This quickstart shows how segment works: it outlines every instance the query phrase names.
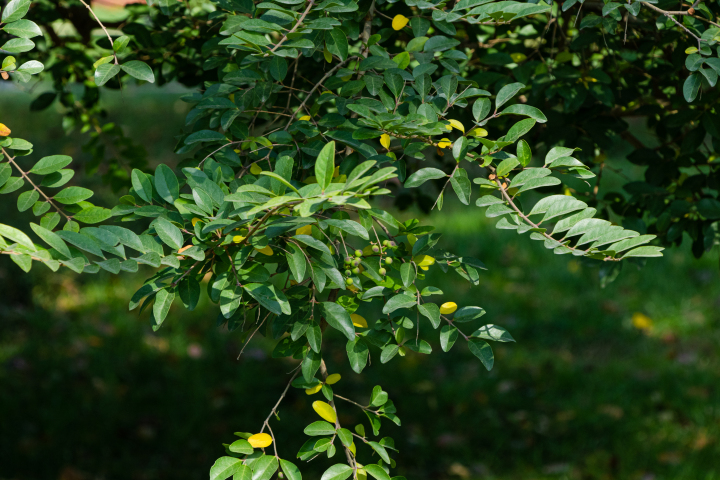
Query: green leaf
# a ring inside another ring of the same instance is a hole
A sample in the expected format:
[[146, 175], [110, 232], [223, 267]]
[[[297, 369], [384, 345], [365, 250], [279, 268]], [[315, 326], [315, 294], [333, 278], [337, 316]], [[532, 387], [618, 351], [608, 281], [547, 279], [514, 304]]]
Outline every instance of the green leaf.
[[58, 202], [62, 204], [70, 205], [78, 203], [88, 199], [93, 196], [93, 192], [88, 189], [80, 187], [67, 187], [55, 195], [54, 195], [53, 199]]
[[329, 255], [330, 255], [330, 250], [325, 244], [309, 235], [296, 235], [292, 237], [292, 238], [306, 245]]
[[547, 119], [545, 115], [537, 108], [529, 105], [521, 104], [516, 104], [508, 107], [503, 110], [500, 115], [514, 114], [527, 116], [535, 120], [539, 123], [546, 123]]
[[323, 147], [319, 154], [315, 164], [315, 175], [318, 183], [324, 191], [332, 182], [335, 166], [335, 142], [332, 141]]
[[15, 38], [6, 42], [0, 49], [4, 50], [10, 53], [21, 53], [26, 52], [31, 50], [35, 47], [35, 43], [29, 39], [21, 38]]
[[245, 290], [264, 307], [276, 315], [284, 314], [289, 315], [292, 313], [290, 305], [282, 291], [278, 290], [272, 285], [268, 285], [257, 283], [252, 283], [244, 285]]
[[72, 162], [72, 158], [64, 155], [53, 155], [41, 159], [30, 169], [29, 173], [41, 175], [47, 175], [58, 171], [68, 165]]
[[219, 305], [220, 303], [220, 310], [223, 316], [227, 319], [231, 318], [240, 306], [242, 298], [243, 288], [239, 285], [232, 285], [222, 290], [220, 294]]
[[437, 35], [432, 37], [425, 43], [424, 48], [424, 52], [435, 52], [448, 50], [460, 44], [459, 40], [449, 38], [444, 36]]
[[[241, 465], [233, 475], [231, 480], [252, 480], [252, 471], [250, 467], [246, 465]], [[250, 433], [247, 437], [249, 438]]]
[[121, 66], [114, 64], [108, 63], [99, 66], [96, 70], [94, 77], [96, 85], [99, 87], [104, 85], [121, 71]]
[[17, 203], [17, 207], [19, 212], [23, 212], [31, 208], [39, 198], [39, 194], [35, 189], [24, 192], [18, 196]]
[[414, 281], [416, 276], [415, 265], [409, 263], [403, 263], [400, 268], [401, 277], [403, 284], [406, 288], [410, 286]]
[[92, 206], [84, 209], [77, 213], [73, 215], [73, 219], [79, 222], [89, 224], [94, 224], [99, 223], [108, 219], [112, 217], [112, 211], [108, 209], [96, 206]]
[[166, 288], [165, 288], [158, 291], [155, 298], [155, 302], [153, 306], [153, 316], [157, 326], [161, 325], [169, 312], [172, 303], [175, 297], [175, 293]]
[[354, 470], [349, 466], [345, 464], [337, 464], [332, 466], [323, 473], [321, 480], [345, 480], [352, 475]]
[[[33, 60], [26, 62], [21, 65], [17, 69], [17, 73], [24, 73], [28, 75], [34, 75], [39, 73], [44, 70], [44, 65], [38, 61]], [[19, 149], [14, 142], [12, 147], [15, 149]]]
[[511, 335], [505, 328], [495, 325], [489, 324], [480, 328], [472, 334], [472, 337], [495, 341], [504, 342], [515, 342], [514, 338]]
[[253, 471], [252, 480], [270, 480], [278, 469], [278, 460], [275, 456], [269, 455], [263, 455], [252, 463], [251, 467]]
[[498, 109], [504, 104], [508, 101], [520, 91], [525, 85], [521, 83], [513, 83], [505, 86], [497, 93], [496, 100], [496, 109]]
[[[162, 199], [171, 204], [173, 204], [179, 197], [179, 183], [177, 178], [173, 171], [168, 166], [161, 164], [156, 168], [154, 177], [155, 183], [155, 188]], [[141, 181], [141, 188], [144, 188], [148, 185]]]
[[383, 307], [382, 313], [387, 314], [391, 313], [396, 310], [402, 308], [410, 308], [417, 304], [417, 300], [414, 296], [410, 296], [405, 294], [399, 294], [390, 298], [386, 304]]
[[186, 309], [193, 311], [197, 305], [200, 295], [200, 285], [197, 279], [190, 277], [184, 279], [178, 286], [178, 292], [181, 300]]
[[248, 441], [244, 439], [239, 439], [234, 442], [230, 444], [228, 448], [231, 452], [249, 455], [253, 453], [254, 449]]
[[518, 160], [524, 169], [530, 162], [532, 158], [532, 153], [529, 144], [524, 140], [520, 140], [517, 145], [516, 155]]
[[64, 241], [58, 235], [43, 227], [34, 223], [30, 223], [32, 230], [44, 241], [62, 255], [69, 259], [72, 258], [69, 249]]
[[350, 340], [355, 340], [355, 329], [353, 325], [349, 314], [341, 305], [331, 302], [323, 302], [322, 305], [324, 313], [325, 319], [329, 325], [342, 333]]
[[306, 258], [302, 251], [297, 245], [290, 243], [287, 244], [289, 250], [286, 254], [286, 258], [291, 272], [297, 283], [299, 283], [304, 280], [306, 268]]
[[320, 366], [321, 362], [321, 357], [320, 353], [318, 353], [311, 349], [307, 353], [302, 363], [302, 371], [304, 379], [309, 382], [313, 379], [316, 373]]
[[30, 238], [26, 234], [19, 230], [15, 228], [2, 224], [0, 224], [0, 236], [11, 240], [27, 248], [33, 252], [35, 252], [36, 248]]
[[448, 175], [444, 172], [436, 168], [423, 168], [410, 175], [406, 181], [404, 185], [407, 188], [411, 188], [420, 186], [428, 180], [442, 178]]
[[15, 255], [10, 255], [11, 260], [18, 265], [21, 269], [27, 273], [31, 270], [32, 264], [32, 256], [25, 254], [17, 255], [13, 254]]
[[153, 193], [152, 184], [148, 176], [141, 171], [137, 169], [133, 169], [131, 175], [131, 179], [133, 188], [138, 195], [143, 200], [148, 203], [152, 203], [152, 199]]
[[240, 459], [226, 456], [218, 459], [210, 469], [210, 480], [225, 480], [237, 472], [243, 465]]
[[369, 234], [366, 228], [358, 223], [352, 220], [342, 219], [327, 219], [322, 222], [335, 227], [336, 227], [342, 230], [351, 235], [360, 237], [366, 240], [369, 240]]
[[346, 350], [351, 367], [356, 373], [360, 374], [367, 364], [369, 351], [368, 347], [360, 337], [346, 343]]
[[464, 159], [467, 153], [468, 147], [468, 141], [466, 137], [462, 136], [457, 139], [453, 144], [452, 153], [457, 162], [459, 162]]
[[285, 79], [288, 70], [287, 61], [283, 58], [279, 56], [273, 56], [269, 63], [269, 69], [270, 73], [275, 80], [281, 82]]
[[216, 131], [210, 130], [202, 130], [193, 133], [186, 138], [184, 142], [187, 146], [195, 143], [215, 141], [222, 141], [226, 140], [225, 135]]
[[685, 100], [689, 103], [693, 102], [696, 98], [699, 92], [702, 82], [702, 78], [700, 74], [695, 72], [688, 76], [683, 85], [683, 93]]
[[134, 60], [125, 63], [120, 66], [124, 72], [137, 79], [151, 83], [155, 82], [154, 74], [150, 66], [143, 62], [138, 60]]
[[348, 42], [346, 33], [342, 30], [338, 28], [333, 29], [325, 32], [325, 41], [329, 52], [339, 57], [343, 62], [348, 58]]
[[335, 426], [326, 421], [317, 421], [305, 427], [304, 431], [305, 435], [314, 436], [331, 435], [335, 433]]
[[416, 37], [409, 41], [406, 48], [406, 52], [414, 52], [421, 51], [428, 40], [428, 37], [420, 36], [422, 37]]
[[488, 371], [492, 369], [494, 362], [494, 355], [490, 346], [487, 342], [478, 338], [470, 338], [468, 342], [468, 346], [471, 352], [478, 358], [479, 358]]
[[642, 246], [629, 251], [621, 258], [636, 257], [661, 257], [663, 256], [661, 252], [665, 248], [654, 246]]
[[90, 237], [73, 231], [66, 230], [54, 232], [65, 241], [70, 243], [76, 247], [91, 254], [104, 258], [101, 247], [97, 242]]
[[419, 304], [418, 309], [419, 313], [427, 318], [432, 324], [433, 328], [437, 328], [440, 324], [441, 320], [440, 315], [440, 311], [438, 305], [430, 303]]
[[391, 461], [386, 449], [383, 446], [376, 442], [372, 441], [368, 442], [368, 443], [374, 451], [378, 453], [378, 454], [386, 463], [390, 463], [390, 461]]
[[369, 465], [365, 465], [364, 468], [368, 474], [377, 480], [390, 480], [390, 478], [383, 468], [376, 464], [371, 464]]
[[165, 218], [159, 217], [154, 222], [155, 229], [160, 239], [173, 250], [179, 250], [183, 245], [183, 235], [181, 230]]
[[450, 180], [453, 189], [461, 202], [466, 205], [469, 205], [471, 194], [471, 183], [468, 177], [467, 171], [459, 167], [454, 173]]
[[31, 4], [31, 0], [12, 0], [8, 2], [5, 8], [2, 12], [2, 18], [1, 16], [2, 23], [9, 23], [14, 22], [21, 19], [27, 14]]
[[514, 142], [527, 133], [532, 129], [536, 122], [533, 118], [529, 118], [520, 121], [513, 125], [503, 139], [504, 141], [509, 142]]
[[280, 464], [283, 472], [288, 480], [302, 480], [302, 476], [300, 471], [296, 465], [287, 460], [281, 459]]
[[504, 159], [498, 166], [496, 172], [498, 177], [506, 177], [516, 166], [520, 165], [520, 161], [516, 158], [511, 158]]
[[440, 339], [441, 347], [444, 352], [448, 352], [452, 347], [457, 339], [458, 335], [458, 329], [455, 327], [450, 325], [446, 325], [441, 328], [440, 334]]
[[33, 38], [42, 35], [42, 32], [37, 24], [29, 20], [19, 20], [7, 24], [2, 29], [6, 32], [12, 35], [23, 38]]

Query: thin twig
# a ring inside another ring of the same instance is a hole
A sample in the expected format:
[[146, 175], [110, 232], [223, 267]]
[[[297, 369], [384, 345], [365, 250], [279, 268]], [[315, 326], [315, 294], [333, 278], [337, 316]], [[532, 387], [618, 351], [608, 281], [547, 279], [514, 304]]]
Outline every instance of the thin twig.
[[105, 26], [104, 26], [90, 6], [83, 0], [79, 0], [90, 12], [96, 21], [100, 26], [107, 36], [110, 43], [110, 48], [113, 53], [114, 61], [115, 65], [119, 65], [118, 59], [113, 47], [113, 40]]

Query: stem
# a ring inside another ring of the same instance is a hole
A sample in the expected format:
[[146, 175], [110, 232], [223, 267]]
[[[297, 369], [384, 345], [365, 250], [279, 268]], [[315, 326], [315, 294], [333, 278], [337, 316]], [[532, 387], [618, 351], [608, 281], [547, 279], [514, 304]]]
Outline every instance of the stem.
[[110, 48], [113, 53], [114, 61], [115, 65], [119, 65], [118, 59], [113, 47], [113, 41], [108, 31], [105, 26], [104, 26], [90, 6], [83, 0], [79, 0], [89, 11], [96, 21], [100, 26], [107, 36], [110, 43]]
[[280, 40], [270, 51], [265, 53], [265, 57], [269, 56], [269, 54], [275, 52], [287, 39], [287, 35], [288, 35], [296, 31], [296, 30], [300, 25], [306, 16], [309, 12], [313, 5], [315, 0], [310, 0], [306, 10], [303, 13], [291, 30], [284, 34]]

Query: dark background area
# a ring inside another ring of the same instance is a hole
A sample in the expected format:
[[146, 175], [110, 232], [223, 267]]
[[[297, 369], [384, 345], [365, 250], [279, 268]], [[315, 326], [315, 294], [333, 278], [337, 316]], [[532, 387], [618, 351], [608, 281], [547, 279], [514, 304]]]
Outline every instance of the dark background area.
[[[334, 386], [338, 394], [366, 402], [374, 385], [381, 384], [396, 403], [403, 427], [384, 422], [381, 434], [396, 438], [398, 473], [410, 479], [720, 479], [720, 313], [720, 285], [717, 250], [696, 261], [689, 252], [689, 242], [640, 269], [628, 264], [615, 282], [601, 290], [597, 271], [567, 256], [556, 256], [525, 236], [496, 229], [477, 208], [449, 206], [425, 219], [443, 233], [444, 247], [483, 259], [489, 270], [482, 273], [480, 286], [472, 289], [453, 273], [436, 277], [447, 301], [482, 306], [489, 313], [479, 322], [506, 326], [518, 343], [494, 344], [496, 359], [494, 371], [487, 372], [461, 341], [448, 353], [441, 352], [436, 332], [426, 331], [435, 352], [429, 356], [410, 353], [381, 366], [378, 351], [372, 351], [373, 365], [360, 376], [350, 372], [341, 335], [329, 335], [328, 369], [344, 378]], [[295, 366], [291, 361], [270, 359], [273, 342], [257, 337], [238, 361], [240, 335], [215, 327], [216, 307], [206, 301], [193, 313], [175, 305], [159, 333], [152, 332], [149, 313], [128, 312], [126, 303], [151, 270], [134, 275], [77, 275], [63, 271], [54, 274], [37, 263], [27, 275], [2, 254], [0, 258], [0, 479], [202, 479], [237, 431], [257, 432], [287, 382], [285, 375]], [[126, 134], [144, 143], [152, 163], [176, 164], [173, 134], [181, 128], [188, 106], [178, 100], [178, 89], [130, 89], [107, 96], [109, 118], [127, 126]], [[83, 175], [82, 133], [64, 134], [58, 110], [29, 113], [30, 93], [1, 88], [0, 121], [37, 146], [29, 161], [60, 152], [75, 157], [76, 185], [100, 185], [97, 175]], [[281, 457], [293, 459], [304, 441], [303, 426], [317, 419], [309, 404], [322, 397], [291, 390], [273, 424]], [[18, 214], [14, 194], [1, 198], [0, 222], [26, 226], [32, 213]], [[319, 458], [301, 467], [306, 479], [318, 476], [337, 459]], [[339, 404], [341, 424], [351, 426], [364, 420], [357, 407]], [[100, 192], [96, 203], [111, 206], [109, 192]], [[359, 455], [371, 458], [360, 446]]]

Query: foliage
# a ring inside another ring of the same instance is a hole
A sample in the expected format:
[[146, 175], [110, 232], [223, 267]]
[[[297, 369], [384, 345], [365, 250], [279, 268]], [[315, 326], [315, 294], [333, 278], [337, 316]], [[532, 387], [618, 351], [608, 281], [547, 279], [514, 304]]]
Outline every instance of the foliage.
[[[39, 103], [46, 107], [59, 91], [97, 137], [116, 127], [96, 123], [98, 86], [119, 87], [123, 75], [161, 84], [176, 79], [200, 90], [183, 98], [193, 105], [175, 151], [188, 157], [179, 164], [179, 174], [165, 164], [146, 174], [140, 161], [127, 175], [130, 189], [111, 210], [89, 203], [93, 191], [72, 185], [49, 195], [72, 180], [71, 158], [57, 154], [23, 166], [33, 146], [3, 126], [0, 194], [32, 187], [18, 196], [18, 209], [42, 217], [29, 228], [49, 249], [36, 244], [24, 231], [0, 224], [0, 248], [27, 272], [36, 260], [57, 271], [62, 265], [79, 273], [137, 271], [140, 263], [158, 269], [132, 297], [129, 309], [150, 310], [157, 330], [177, 297], [189, 311], [196, 308], [206, 276], [208, 297], [219, 306], [218, 325], [241, 332], [247, 344], [261, 328], [278, 342], [272, 355], [301, 361], [287, 385], [326, 397], [314, 403], [321, 419], [304, 430], [311, 437], [297, 455], [302, 461], [343, 450], [346, 462], [329, 467], [322, 480], [365, 477], [388, 480], [395, 443], [389, 436], [377, 440], [383, 418], [400, 425], [393, 401], [378, 385], [365, 406], [335, 394], [323, 357], [323, 339], [329, 327], [347, 338], [346, 353], [355, 373], [367, 367], [371, 348], [380, 350], [381, 364], [411, 352], [431, 354], [426, 325], [439, 330], [440, 347], [447, 352], [461, 336], [488, 371], [495, 362], [490, 342], [515, 341], [502, 326], [476, 324], [485, 310], [448, 301], [439, 306], [429, 297], [443, 293], [424, 277], [428, 269], [452, 270], [473, 285], [479, 285], [480, 260], [443, 249], [440, 235], [416, 218], [401, 222], [369, 201], [393, 195], [400, 207], [415, 202], [427, 209], [442, 209], [449, 186], [461, 204], [471, 205], [473, 183], [480, 186], [476, 202], [501, 228], [526, 233], [552, 251], [602, 262], [604, 279], [613, 279], [622, 260], [661, 256], [662, 246], [650, 245], [659, 233], [672, 242], [671, 228], [691, 233], [700, 254], [715, 242], [717, 201], [710, 192], [716, 169], [698, 149], [715, 114], [684, 106], [696, 118], [710, 118], [692, 135], [695, 142], [684, 155], [663, 144], [655, 153], [668, 161], [652, 164], [642, 185], [625, 185], [633, 197], [597, 199], [597, 188], [604, 165], [598, 150], [618, 129], [616, 123], [599, 132], [594, 126], [616, 106], [613, 89], [622, 86], [620, 112], [644, 100], [645, 80], [627, 85], [602, 70], [616, 55], [610, 47], [586, 60], [569, 53], [577, 49], [601, 50], [595, 26], [610, 34], [618, 30], [619, 5], [605, 4], [602, 18], [584, 15], [578, 31], [549, 4], [463, 0], [452, 6], [424, 2], [386, 3], [349, 0], [254, 2], [243, 0], [176, 2], [158, 0], [134, 7], [116, 39], [83, 0], [53, 11], [49, 2], [36, 2], [38, 17], [52, 39], [55, 63], [50, 70], [58, 91]], [[280, 470], [293, 480], [300, 477], [296, 466], [278, 456], [270, 422], [278, 406], [274, 406], [258, 434], [239, 433], [210, 471], [211, 480], [234, 476], [268, 480]], [[693, 13], [683, 14], [694, 30], [678, 23], [667, 11], [644, 2], [626, 5], [625, 26], [643, 10], [664, 15], [680, 30], [665, 37], [676, 47], [686, 34], [698, 41], [697, 51], [688, 51], [687, 101], [695, 101], [703, 81], [714, 86], [711, 50], [717, 29], [712, 26], [698, 35]], [[79, 35], [99, 25], [106, 36], [91, 49], [51, 37], [57, 15], [84, 6], [93, 21]], [[5, 51], [25, 53], [37, 24], [23, 23], [31, 2], [12, 0], [4, 9], [5, 32], [19, 37]], [[367, 414], [368, 427], [343, 428], [338, 421], [335, 398], [353, 403]], [[90, 70], [95, 84], [86, 84], [79, 107], [65, 82], [86, 79]], [[381, 303], [384, 317], [372, 323], [356, 313], [364, 304]], [[554, 24], [566, 42], [548, 47], [538, 32]], [[582, 135], [562, 126], [570, 115], [591, 123]], [[3, 67], [23, 82], [29, 73], [7, 56]], [[357, 462], [356, 438], [379, 457]], [[493, 43], [475, 58], [472, 37]], [[529, 167], [540, 144], [544, 154], [541, 167]], [[687, 166], [700, 172], [691, 178], [673, 177]], [[533, 191], [542, 197], [532, 207], [521, 204]], [[441, 189], [434, 200], [426, 193], [429, 180]], [[610, 213], [625, 216], [624, 226], [612, 225]], [[457, 324], [472, 322], [474, 332], [468, 335]], [[71, 50], [76, 62], [61, 61], [64, 50]], [[137, 221], [139, 233], [119, 225]], [[121, 178], [119, 162], [108, 175]], [[550, 101], [562, 97], [562, 112]], [[94, 147], [94, 157], [102, 158], [102, 147]], [[438, 166], [420, 166], [432, 159]], [[272, 444], [274, 456], [263, 453]]]

